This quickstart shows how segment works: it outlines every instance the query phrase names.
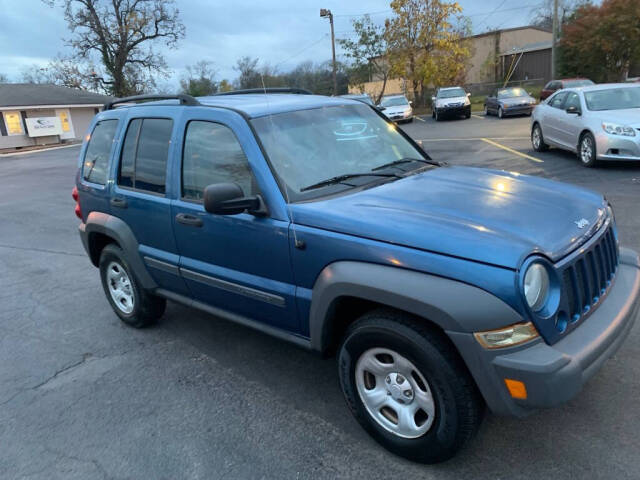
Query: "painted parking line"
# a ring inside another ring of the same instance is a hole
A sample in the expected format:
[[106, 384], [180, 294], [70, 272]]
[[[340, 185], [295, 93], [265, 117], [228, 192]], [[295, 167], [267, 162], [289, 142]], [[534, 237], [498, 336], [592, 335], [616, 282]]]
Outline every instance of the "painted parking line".
[[418, 116], [415, 116], [414, 118], [420, 121], [425, 122], [426, 122], [426, 120]]
[[487, 117], [478, 115], [474, 114], [471, 114], [471, 116], [479, 119], [484, 119]]
[[544, 163], [544, 161], [529, 155], [523, 153], [506, 146], [487, 138], [481, 138], [481, 140], [494, 146], [509, 152], [513, 154], [532, 161], [540, 163]]

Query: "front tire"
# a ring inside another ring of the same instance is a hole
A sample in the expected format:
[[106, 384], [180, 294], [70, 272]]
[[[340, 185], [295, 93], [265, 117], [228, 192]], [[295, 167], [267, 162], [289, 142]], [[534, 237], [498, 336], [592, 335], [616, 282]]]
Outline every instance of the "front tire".
[[166, 300], [156, 296], [142, 289], [133, 271], [126, 260], [122, 249], [114, 244], [109, 244], [102, 250], [99, 263], [100, 274], [105, 294], [114, 311], [123, 322], [134, 328], [141, 328], [154, 324], [164, 313], [166, 306]]
[[490, 115], [490, 113], [487, 105], [485, 103], [484, 108], [484, 116], [486, 117]]
[[499, 107], [498, 110], [498, 118], [503, 119], [504, 117], [504, 113], [502, 107]]
[[481, 423], [484, 411], [484, 403], [465, 365], [445, 335], [420, 321], [394, 311], [378, 310], [366, 314], [349, 327], [339, 353], [339, 371], [341, 387], [350, 410], [364, 429], [378, 442], [393, 453], [414, 461], [431, 464], [445, 461], [457, 453], [473, 436]]
[[580, 141], [578, 151], [578, 156], [583, 166], [591, 168], [595, 166], [597, 162], [596, 157], [596, 145], [595, 140], [592, 134], [587, 132], [582, 135]]
[[440, 121], [441, 117], [441, 116], [436, 109], [434, 112], [434, 119], [436, 122]]

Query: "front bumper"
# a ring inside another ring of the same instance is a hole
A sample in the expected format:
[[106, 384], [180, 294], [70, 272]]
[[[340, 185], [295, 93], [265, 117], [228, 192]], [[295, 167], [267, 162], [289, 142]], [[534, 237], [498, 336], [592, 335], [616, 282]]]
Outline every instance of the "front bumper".
[[412, 119], [413, 117], [413, 112], [412, 112], [408, 114], [403, 113], [399, 114], [388, 115], [389, 119], [395, 122], [399, 122], [408, 121]]
[[607, 134], [604, 132], [598, 132], [595, 139], [596, 140], [597, 158], [599, 160], [630, 161], [640, 161], [640, 136], [638, 131], [635, 137], [615, 136]]
[[503, 116], [525, 115], [529, 115], [535, 107], [535, 104], [529, 104], [531, 105], [518, 106], [503, 108]]
[[[573, 398], [585, 384], [619, 348], [635, 322], [640, 306], [640, 260], [635, 252], [621, 247], [619, 265], [614, 284], [611, 288], [606, 299], [588, 319], [564, 338], [550, 347], [542, 339], [520, 346], [507, 349], [487, 350], [480, 346], [470, 333], [447, 332], [463, 357], [489, 407], [494, 413], [523, 416], [538, 408], [557, 406]], [[527, 391], [527, 399], [515, 399], [511, 397], [504, 383], [505, 378], [519, 380], [525, 384]]]
[[443, 116], [452, 115], [450, 116], [459, 115], [466, 115], [471, 113], [471, 104], [464, 106], [465, 105], [453, 107], [443, 107], [435, 108], [438, 114]]

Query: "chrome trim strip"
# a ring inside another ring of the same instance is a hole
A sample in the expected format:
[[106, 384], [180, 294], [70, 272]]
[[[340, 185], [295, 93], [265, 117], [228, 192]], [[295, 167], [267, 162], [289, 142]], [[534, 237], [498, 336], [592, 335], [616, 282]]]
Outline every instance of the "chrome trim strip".
[[241, 285], [239, 284], [216, 278], [193, 271], [181, 267], [179, 270], [184, 278], [203, 283], [213, 287], [244, 296], [280, 307], [285, 307], [286, 303], [284, 297]]
[[179, 268], [175, 265], [162, 261], [146, 256], [145, 255], [144, 260], [145, 264], [150, 267], [178, 276], [179, 274]]

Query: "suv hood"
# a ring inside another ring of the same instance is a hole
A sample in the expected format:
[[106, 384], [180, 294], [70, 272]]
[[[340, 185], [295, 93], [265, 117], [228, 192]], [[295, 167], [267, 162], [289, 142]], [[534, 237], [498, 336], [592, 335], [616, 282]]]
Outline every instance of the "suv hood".
[[[468, 167], [440, 167], [423, 173], [354, 193], [312, 202], [291, 205], [295, 223], [458, 257], [509, 268], [517, 269], [525, 258], [533, 252], [541, 253], [555, 262], [586, 241], [607, 211], [604, 198], [599, 194], [574, 186], [534, 177], [499, 171]], [[577, 224], [584, 218], [590, 223], [581, 229]]]

